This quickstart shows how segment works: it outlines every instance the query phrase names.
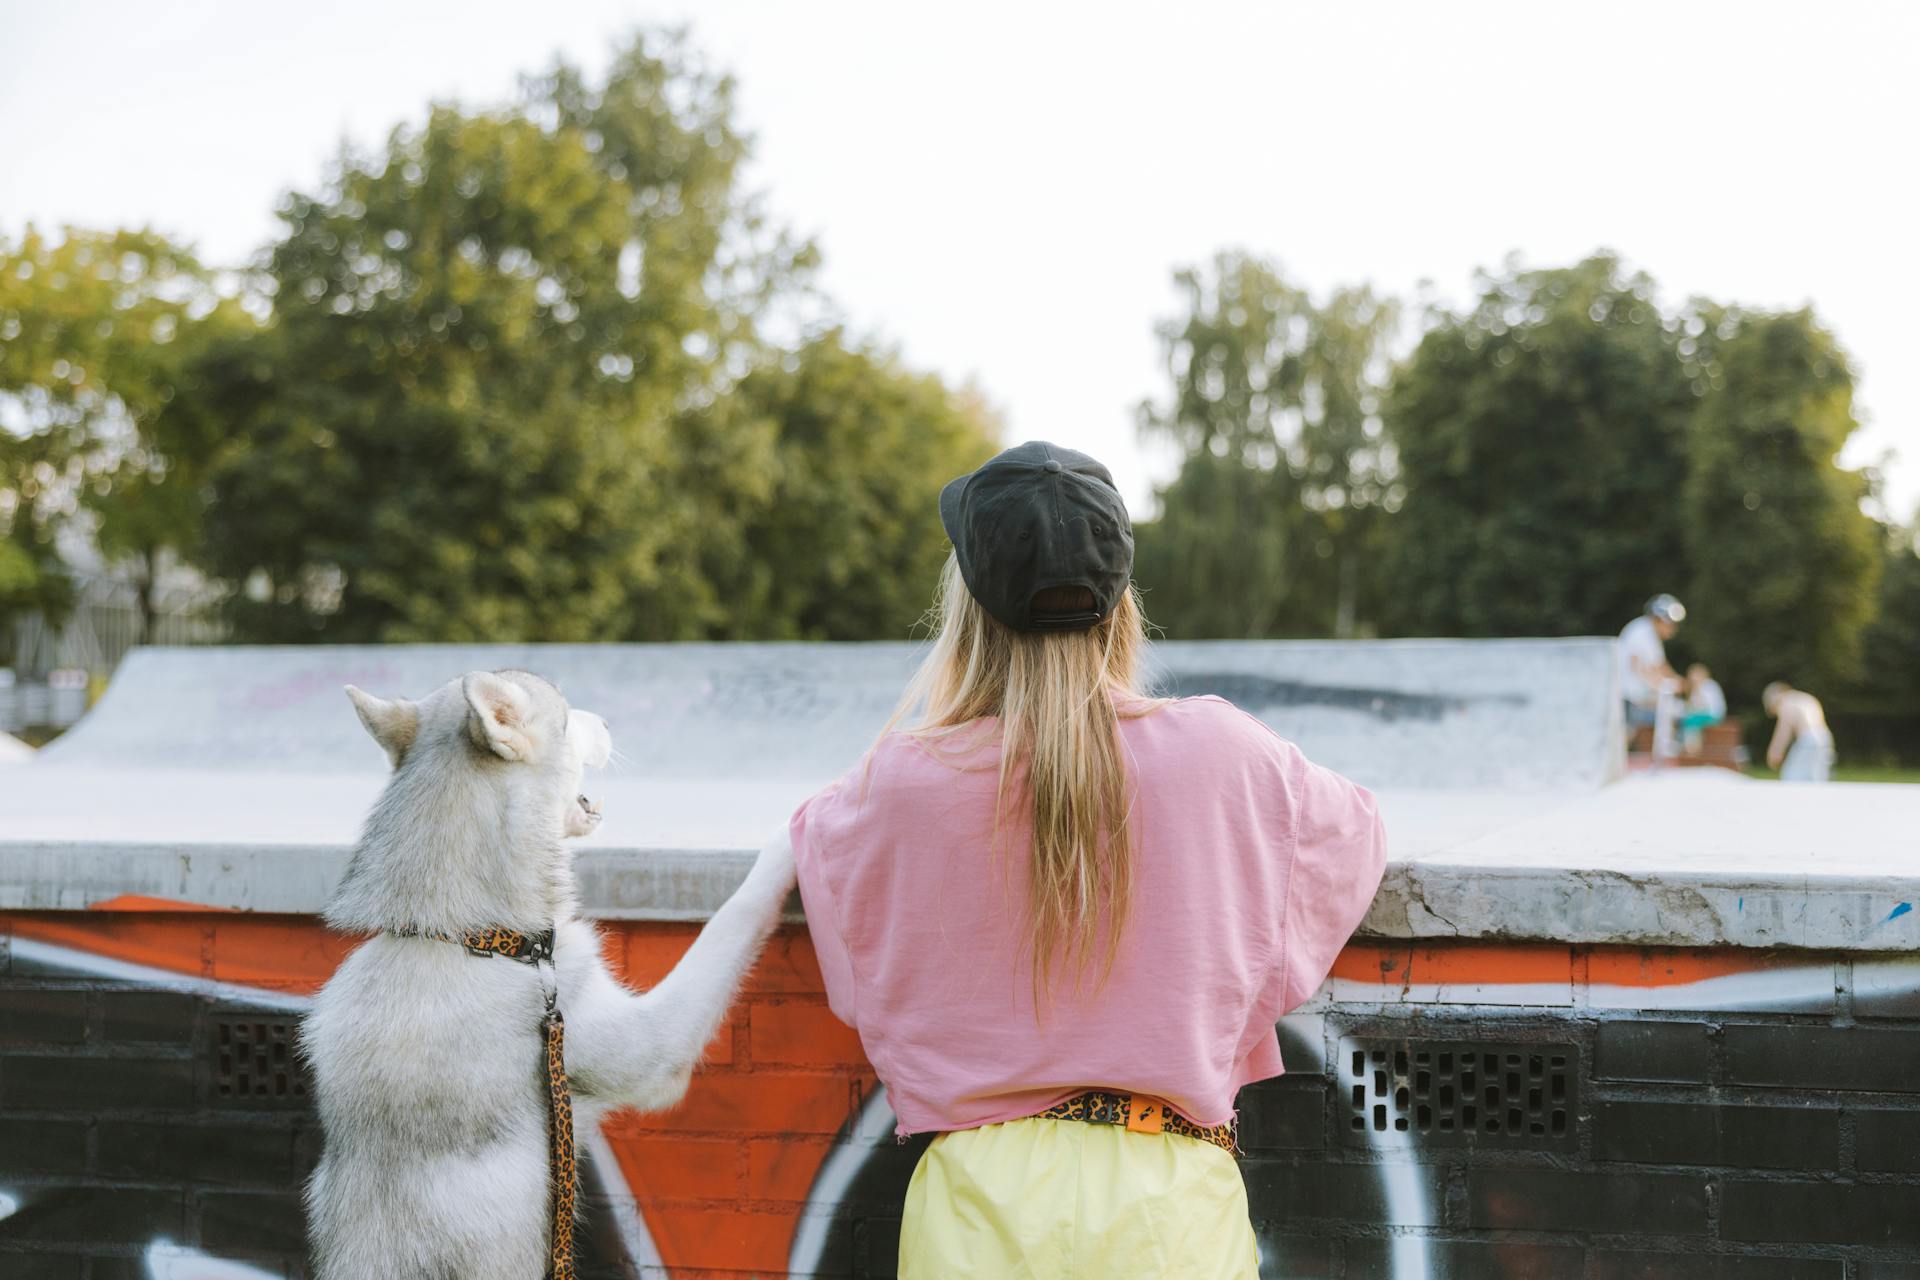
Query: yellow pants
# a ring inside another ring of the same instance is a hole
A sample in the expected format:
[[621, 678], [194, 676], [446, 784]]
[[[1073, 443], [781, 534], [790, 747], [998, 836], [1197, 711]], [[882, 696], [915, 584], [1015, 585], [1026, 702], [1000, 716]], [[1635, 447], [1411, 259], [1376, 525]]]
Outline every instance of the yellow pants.
[[1242, 1179], [1233, 1155], [1212, 1144], [1179, 1135], [1134, 1133], [1115, 1125], [1031, 1118], [939, 1135], [914, 1170], [905, 1200], [898, 1275], [908, 1280], [1255, 1280], [1259, 1261]]

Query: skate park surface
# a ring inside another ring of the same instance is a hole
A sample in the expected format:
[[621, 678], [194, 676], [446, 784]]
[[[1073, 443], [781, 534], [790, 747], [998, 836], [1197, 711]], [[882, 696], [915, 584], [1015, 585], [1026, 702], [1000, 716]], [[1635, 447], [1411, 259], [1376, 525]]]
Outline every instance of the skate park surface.
[[[734, 885], [757, 846], [810, 793], [852, 767], [888, 720], [922, 648], [904, 644], [629, 645], [153, 648], [133, 652], [94, 711], [64, 737], [0, 775], [0, 908], [75, 909], [129, 895], [248, 910], [315, 912], [335, 883], [387, 766], [341, 692], [348, 682], [383, 696], [419, 696], [471, 669], [523, 668], [553, 678], [574, 705], [606, 716], [619, 754], [612, 768], [587, 780], [607, 819], [577, 852], [584, 909], [603, 918], [703, 919]], [[1920, 788], [1858, 784], [1798, 787], [1753, 782], [1713, 769], [1622, 779], [1624, 748], [1609, 639], [1162, 643], [1151, 650], [1157, 692], [1225, 696], [1300, 745], [1309, 756], [1376, 790], [1388, 825], [1391, 867], [1365, 929], [1373, 935], [1908, 950], [1920, 944], [1920, 913], [1898, 908], [1920, 896]]]

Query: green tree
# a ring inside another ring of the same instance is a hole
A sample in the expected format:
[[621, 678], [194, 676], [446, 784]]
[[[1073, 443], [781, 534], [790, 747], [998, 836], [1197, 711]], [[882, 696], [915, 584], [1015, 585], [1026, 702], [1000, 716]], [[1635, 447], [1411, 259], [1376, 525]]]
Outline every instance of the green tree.
[[56, 240], [29, 228], [18, 246], [0, 245], [0, 616], [12, 609], [41, 609], [58, 618], [71, 601], [71, 584], [57, 547], [62, 528], [80, 519], [108, 562], [130, 562], [149, 626], [154, 612], [153, 591], [164, 557], [192, 551], [197, 540], [199, 508], [192, 478], [218, 442], [190, 408], [189, 370], [215, 335], [250, 323], [190, 250], [150, 231], [96, 232], [69, 228]]
[[977, 395], [952, 393], [936, 378], [906, 370], [890, 354], [847, 344], [839, 332], [829, 332], [749, 374], [721, 408], [745, 428], [719, 433], [720, 438], [748, 437], [764, 444], [756, 501], [737, 518], [730, 541], [702, 536], [695, 545], [726, 556], [706, 569], [722, 604], [706, 634], [727, 639], [852, 639], [905, 636], [930, 605], [949, 545], [937, 514], [937, 493], [947, 480], [979, 465], [998, 447], [999, 423]]
[[1683, 354], [1704, 391], [1689, 433], [1689, 474], [1684, 495], [1688, 556], [1693, 570], [1688, 590], [1691, 642], [1738, 699], [1753, 699], [1764, 682], [1779, 678], [1819, 691], [1857, 677], [1863, 632], [1875, 613], [1883, 530], [1860, 507], [1868, 488], [1863, 474], [1840, 468], [1834, 459], [1858, 425], [1852, 413], [1852, 375], [1844, 352], [1808, 311], [1768, 315], [1698, 303], [1690, 316]]
[[1406, 495], [1394, 522], [1388, 580], [1401, 632], [1450, 635], [1612, 634], [1659, 589], [1681, 590], [1690, 579], [1680, 506], [1688, 465], [1685, 438], [1696, 395], [1676, 354], [1677, 334], [1656, 304], [1651, 281], [1603, 253], [1564, 270], [1518, 270], [1478, 277], [1479, 299], [1467, 313], [1433, 310], [1425, 333], [1394, 381], [1386, 416]]
[[1184, 456], [1180, 473], [1159, 493], [1161, 516], [1141, 529], [1137, 576], [1147, 591], [1150, 614], [1182, 636], [1352, 635], [1375, 610], [1363, 571], [1395, 493], [1379, 410], [1397, 308], [1365, 288], [1336, 290], [1322, 305], [1288, 282], [1275, 264], [1241, 253], [1225, 253], [1204, 271], [1186, 270], [1175, 278], [1186, 299], [1184, 314], [1158, 327], [1175, 387], [1170, 405], [1141, 408], [1142, 434], [1172, 442]]
[[1912, 528], [1885, 528], [1885, 551], [1874, 618], [1862, 634], [1860, 676], [1849, 691], [1849, 700], [1858, 705], [1920, 716], [1920, 538]]
[[1841, 690], [1828, 690], [1823, 698], [1846, 759], [1912, 766], [1920, 763], [1920, 541], [1913, 527], [1884, 526], [1884, 552], [1874, 619], [1862, 633], [1859, 677]]
[[676, 541], [755, 491], [753, 442], [702, 441], [709, 455], [740, 458], [742, 465], [708, 469], [686, 459], [686, 424], [723, 395], [754, 353], [753, 312], [807, 264], [810, 251], [771, 236], [734, 180], [746, 144], [733, 125], [731, 81], [705, 72], [681, 42], [642, 35], [617, 51], [604, 83], [591, 84], [566, 64], [527, 82], [512, 109], [474, 115], [439, 106], [420, 129], [398, 129], [378, 156], [344, 156], [327, 191], [286, 197], [283, 235], [268, 257], [274, 323], [242, 352], [222, 352], [209, 398], [248, 438], [213, 470], [205, 563], [236, 588], [231, 605], [241, 634], [261, 639], [601, 639], [698, 631], [676, 602], [711, 596]]

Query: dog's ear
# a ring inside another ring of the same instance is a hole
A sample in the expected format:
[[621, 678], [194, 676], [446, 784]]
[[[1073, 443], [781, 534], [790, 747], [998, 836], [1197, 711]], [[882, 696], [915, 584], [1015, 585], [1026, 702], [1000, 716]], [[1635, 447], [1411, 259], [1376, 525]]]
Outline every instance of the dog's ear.
[[493, 673], [473, 672], [462, 681], [463, 691], [471, 709], [470, 728], [477, 744], [508, 761], [524, 761], [532, 754], [534, 744], [526, 723], [531, 709], [531, 697], [517, 684]]
[[414, 703], [404, 700], [386, 700], [369, 694], [350, 684], [344, 688], [366, 729], [386, 752], [392, 765], [397, 768], [415, 741], [420, 721], [419, 710]]

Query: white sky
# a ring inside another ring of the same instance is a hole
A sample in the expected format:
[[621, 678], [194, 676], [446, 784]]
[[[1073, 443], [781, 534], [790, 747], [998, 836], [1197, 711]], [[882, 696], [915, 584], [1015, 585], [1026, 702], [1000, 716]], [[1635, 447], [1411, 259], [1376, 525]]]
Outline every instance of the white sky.
[[1175, 305], [1169, 273], [1232, 245], [1275, 256], [1315, 291], [1361, 279], [1407, 297], [1427, 278], [1444, 298], [1465, 298], [1471, 271], [1517, 250], [1528, 263], [1557, 266], [1606, 245], [1653, 274], [1670, 302], [1696, 292], [1768, 308], [1813, 303], [1856, 360], [1863, 431], [1845, 457], [1856, 464], [1897, 449], [1890, 504], [1903, 517], [1920, 502], [1920, 366], [1910, 357], [1920, 276], [1915, 138], [1920, 136], [1920, 6], [1903, 3], [1421, 3], [1098, 5], [575, 0], [279, 4], [176, 0], [0, 0], [0, 227], [149, 224], [235, 263], [272, 237], [275, 196], [288, 186], [315, 187], [342, 136], [368, 147], [434, 99], [491, 105], [558, 49], [597, 72], [611, 37], [637, 22], [689, 22], [700, 45], [739, 78], [742, 123], [759, 138], [748, 184], [768, 191], [776, 214], [823, 246], [824, 284], [855, 330], [898, 345], [913, 364], [977, 383], [1007, 415], [1012, 440], [1043, 436], [1102, 455], [1137, 506], [1170, 465], [1136, 443], [1133, 406], [1167, 386], [1151, 325]]

